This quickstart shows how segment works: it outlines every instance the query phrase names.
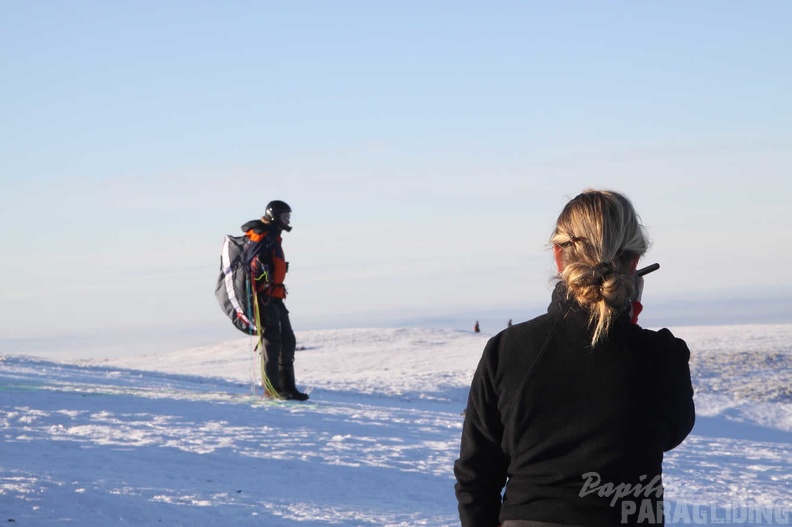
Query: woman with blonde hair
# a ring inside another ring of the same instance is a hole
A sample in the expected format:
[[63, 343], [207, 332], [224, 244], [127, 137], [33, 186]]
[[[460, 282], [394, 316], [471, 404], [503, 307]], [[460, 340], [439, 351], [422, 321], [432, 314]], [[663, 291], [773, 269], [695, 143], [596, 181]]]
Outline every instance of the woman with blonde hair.
[[547, 313], [525, 323], [513, 325], [488, 341], [471, 385], [459, 456], [454, 467], [460, 518], [463, 527], [536, 527], [564, 526], [662, 525], [662, 454], [680, 444], [694, 426], [694, 409], [686, 343], [667, 330], [651, 331], [637, 326], [643, 280], [636, 272], [637, 263], [648, 247], [648, 239], [629, 199], [616, 192], [587, 190], [568, 202], [559, 216], [551, 240], [559, 277]]

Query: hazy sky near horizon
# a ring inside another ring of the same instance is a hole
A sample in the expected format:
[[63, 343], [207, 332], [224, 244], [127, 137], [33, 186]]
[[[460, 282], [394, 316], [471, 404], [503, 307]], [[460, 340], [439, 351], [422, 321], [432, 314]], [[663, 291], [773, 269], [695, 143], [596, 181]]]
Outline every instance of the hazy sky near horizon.
[[337, 321], [346, 325], [456, 310], [545, 304], [553, 267], [546, 240], [564, 203], [586, 187], [618, 189], [631, 197], [654, 243], [647, 260], [663, 266], [647, 280], [645, 301], [792, 294], [792, 279], [786, 269], [792, 255], [792, 130], [791, 2], [385, 1], [201, 2], [0, 2], [0, 124], [0, 237], [5, 248], [0, 263], [0, 336], [31, 336], [63, 331], [167, 324], [175, 327], [230, 326], [213, 298], [222, 237], [262, 214], [268, 200], [283, 199], [292, 205], [294, 230], [283, 237], [290, 266], [288, 304], [297, 327]]

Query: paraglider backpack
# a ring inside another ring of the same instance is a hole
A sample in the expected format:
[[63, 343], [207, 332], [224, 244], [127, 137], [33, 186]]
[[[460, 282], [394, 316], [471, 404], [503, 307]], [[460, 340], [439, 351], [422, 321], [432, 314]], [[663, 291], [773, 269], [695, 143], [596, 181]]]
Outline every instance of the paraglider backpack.
[[269, 263], [272, 250], [272, 238], [264, 235], [259, 241], [253, 242], [245, 236], [236, 236], [226, 235], [222, 246], [220, 270], [216, 285], [215, 295], [223, 311], [229, 318], [237, 329], [249, 335], [257, 335], [257, 330], [254, 313], [254, 292], [266, 291], [270, 283], [271, 271]]

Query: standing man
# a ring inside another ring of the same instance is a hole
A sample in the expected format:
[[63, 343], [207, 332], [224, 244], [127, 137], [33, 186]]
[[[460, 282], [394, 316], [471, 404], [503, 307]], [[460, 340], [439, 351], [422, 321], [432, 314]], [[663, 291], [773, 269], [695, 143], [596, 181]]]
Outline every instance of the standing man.
[[245, 261], [254, 277], [259, 311], [260, 323], [263, 328], [264, 354], [266, 379], [262, 379], [266, 397], [306, 401], [310, 396], [297, 390], [295, 379], [294, 366], [296, 339], [289, 318], [289, 312], [284, 303], [287, 292], [284, 282], [288, 267], [282, 247], [282, 231], [291, 232], [290, 220], [291, 208], [283, 201], [275, 200], [268, 203], [264, 216], [259, 220], [253, 220], [244, 224], [242, 228], [249, 240], [245, 253]]

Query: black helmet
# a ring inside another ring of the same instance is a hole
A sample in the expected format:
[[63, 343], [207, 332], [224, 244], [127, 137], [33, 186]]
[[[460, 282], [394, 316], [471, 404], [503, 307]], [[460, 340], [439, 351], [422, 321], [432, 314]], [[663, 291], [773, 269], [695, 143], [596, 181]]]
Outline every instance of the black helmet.
[[290, 220], [290, 214], [292, 210], [288, 204], [279, 200], [275, 200], [268, 203], [264, 216], [265, 220], [278, 226], [284, 230], [291, 231]]

